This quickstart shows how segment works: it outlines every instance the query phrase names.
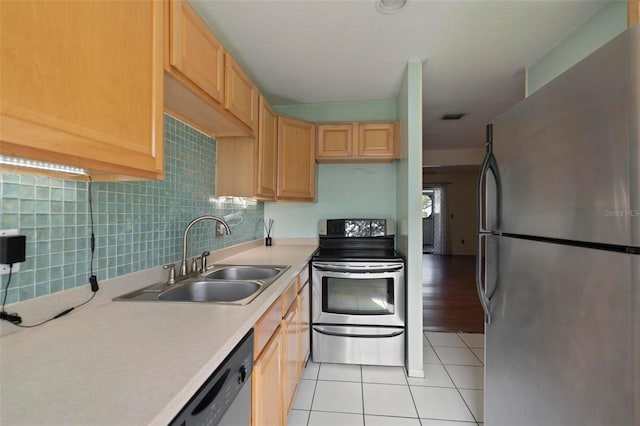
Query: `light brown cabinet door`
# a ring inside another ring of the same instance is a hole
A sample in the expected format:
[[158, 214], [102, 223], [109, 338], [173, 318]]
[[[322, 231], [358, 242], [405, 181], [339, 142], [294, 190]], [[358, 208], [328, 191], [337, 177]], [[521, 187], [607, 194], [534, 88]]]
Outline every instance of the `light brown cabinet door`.
[[393, 159], [395, 155], [395, 122], [372, 122], [370, 123], [358, 123], [358, 134], [357, 157], [388, 158]]
[[154, 1], [93, 1], [59, 2], [22, 0], [2, 2], [0, 18], [0, 154], [73, 165], [90, 169], [94, 179], [161, 178], [163, 169], [162, 3]]
[[315, 147], [315, 124], [283, 116], [278, 116], [278, 168], [277, 199], [295, 201], [315, 201], [316, 184]]
[[269, 200], [275, 200], [276, 196], [277, 172], [277, 115], [269, 106], [264, 97], [260, 96], [259, 107], [259, 125], [258, 134], [257, 165], [257, 187], [256, 194], [259, 198]]
[[317, 146], [316, 159], [319, 163], [355, 163], [378, 162], [389, 162], [397, 158], [398, 147], [397, 138], [397, 123], [390, 121], [384, 122], [325, 123], [317, 124], [318, 142]]
[[350, 157], [354, 155], [353, 147], [354, 137], [354, 123], [337, 124], [317, 124], [317, 131], [318, 136], [317, 147], [316, 159], [326, 159]]
[[300, 350], [299, 348], [299, 367], [301, 374], [307, 359], [310, 353], [310, 309], [309, 288], [308, 281], [302, 289], [298, 296], [299, 304], [299, 325], [298, 329]]
[[640, 0], [627, 0], [627, 21], [628, 27], [631, 27], [639, 23], [640, 23]]
[[172, 0], [170, 10], [170, 64], [216, 101], [222, 103], [224, 96], [224, 48], [188, 3], [184, 0]]
[[282, 376], [283, 340], [280, 327], [275, 333], [273, 338], [268, 344], [261, 356], [255, 361], [252, 376], [252, 426], [284, 426], [283, 395], [280, 388], [280, 383]]
[[283, 320], [283, 330], [285, 334], [284, 367], [283, 372], [282, 383], [284, 387], [284, 417], [287, 417], [292, 404], [300, 373], [299, 366], [298, 321], [299, 313], [296, 302]]
[[245, 74], [229, 53], [225, 53], [225, 108], [228, 110], [249, 127], [254, 129], [257, 123], [258, 101], [258, 93], [253, 83]]

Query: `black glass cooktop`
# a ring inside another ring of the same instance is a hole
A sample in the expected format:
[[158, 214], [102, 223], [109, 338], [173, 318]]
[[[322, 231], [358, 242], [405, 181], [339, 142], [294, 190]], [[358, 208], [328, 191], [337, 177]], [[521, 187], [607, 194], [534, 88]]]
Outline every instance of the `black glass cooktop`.
[[394, 240], [393, 236], [363, 238], [344, 238], [324, 236], [320, 236], [319, 247], [316, 251], [313, 257], [313, 261], [402, 261], [403, 257], [394, 248]]

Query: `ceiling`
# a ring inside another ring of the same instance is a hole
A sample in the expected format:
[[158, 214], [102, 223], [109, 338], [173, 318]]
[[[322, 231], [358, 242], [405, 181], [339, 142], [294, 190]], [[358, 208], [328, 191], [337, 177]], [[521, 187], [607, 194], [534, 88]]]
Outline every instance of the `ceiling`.
[[[484, 143], [484, 125], [524, 96], [525, 70], [589, 18], [608, 1], [597, 0], [508, 0], [500, 1], [478, 0], [409, 0], [408, 6], [396, 14], [384, 15], [376, 11], [375, 0], [189, 0], [201, 17], [256, 84], [272, 105], [394, 99], [398, 93], [408, 60], [423, 60], [423, 145], [425, 149], [458, 149], [481, 148]], [[439, 118], [446, 113], [467, 113], [460, 121], [444, 121]]]

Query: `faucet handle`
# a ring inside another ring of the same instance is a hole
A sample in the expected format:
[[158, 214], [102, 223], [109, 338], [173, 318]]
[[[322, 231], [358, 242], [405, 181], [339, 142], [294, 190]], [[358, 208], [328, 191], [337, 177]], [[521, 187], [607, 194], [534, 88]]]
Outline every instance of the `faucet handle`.
[[200, 273], [204, 273], [206, 271], [207, 265], [207, 256], [211, 255], [209, 251], [204, 251], [201, 255], [201, 266]]
[[198, 257], [193, 257], [192, 260], [191, 265], [191, 269], [190, 269], [192, 274], [193, 274], [197, 273], [198, 269], [197, 264]]
[[175, 281], [176, 276], [175, 269], [175, 265], [172, 263], [163, 266], [163, 269], [167, 270], [168, 268], [169, 272], [169, 276], [167, 282], [166, 280], [166, 284], [170, 285], [175, 284], [176, 280]]

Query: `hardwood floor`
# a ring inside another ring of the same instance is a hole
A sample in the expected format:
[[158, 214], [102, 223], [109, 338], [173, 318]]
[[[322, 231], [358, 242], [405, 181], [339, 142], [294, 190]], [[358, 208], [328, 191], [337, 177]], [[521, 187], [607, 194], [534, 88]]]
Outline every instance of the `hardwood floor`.
[[423, 326], [425, 330], [444, 331], [484, 332], [484, 323], [483, 312], [476, 292], [475, 281], [475, 256], [445, 256], [426, 254], [423, 257]]

